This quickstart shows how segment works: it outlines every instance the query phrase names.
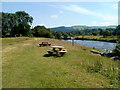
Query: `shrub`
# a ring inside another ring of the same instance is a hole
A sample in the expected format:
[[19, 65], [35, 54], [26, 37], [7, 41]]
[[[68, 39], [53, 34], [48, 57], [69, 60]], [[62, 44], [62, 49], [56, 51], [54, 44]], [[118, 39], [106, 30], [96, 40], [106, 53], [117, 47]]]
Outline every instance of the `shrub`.
[[116, 56], [120, 57], [120, 43], [118, 43], [113, 51], [113, 54]]

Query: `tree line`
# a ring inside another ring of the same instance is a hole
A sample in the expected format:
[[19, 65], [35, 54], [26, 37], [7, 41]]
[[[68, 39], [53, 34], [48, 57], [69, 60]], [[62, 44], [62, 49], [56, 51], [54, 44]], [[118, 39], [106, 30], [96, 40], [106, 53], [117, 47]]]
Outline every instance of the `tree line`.
[[29, 36], [29, 35], [31, 31], [30, 30], [30, 25], [32, 24], [33, 18], [27, 13], [23, 11], [19, 11], [15, 13], [6, 13], [2, 12], [2, 37], [9, 37], [24, 36]]
[[33, 21], [33, 17], [29, 15], [29, 14], [24, 11], [17, 11], [19, 12], [11, 13], [7, 13], [1, 12], [2, 18], [0, 16], [0, 19], [2, 19], [2, 31], [1, 30], [0, 32], [2, 32], [2, 38], [3, 37], [12, 37], [27, 36], [41, 37], [54, 38], [60, 39], [63, 38], [67, 38], [73, 36], [88, 35], [95, 35], [93, 36], [102, 35], [103, 37], [112, 36], [112, 35], [115, 36], [120, 35], [120, 27], [119, 25], [116, 29], [110, 28], [108, 28], [105, 30], [98, 28], [100, 29], [91, 29], [71, 31], [57, 31], [51, 30], [47, 28], [44, 26], [35, 26], [35, 27], [31, 29], [31, 26]]

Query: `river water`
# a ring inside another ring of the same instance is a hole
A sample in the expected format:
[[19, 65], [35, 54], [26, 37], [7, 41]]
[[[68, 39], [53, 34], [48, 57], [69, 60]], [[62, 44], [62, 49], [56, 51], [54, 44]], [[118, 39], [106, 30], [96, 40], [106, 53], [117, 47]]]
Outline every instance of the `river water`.
[[[111, 51], [115, 48], [116, 44], [117, 43], [106, 42], [102, 41], [98, 41], [88, 40], [74, 40], [74, 43], [81, 44], [79, 45], [84, 45], [90, 47], [94, 47], [100, 50], [104, 50], [102, 51], [106, 50], [110, 50]], [[72, 42], [72, 40], [63, 40], [65, 41]]]

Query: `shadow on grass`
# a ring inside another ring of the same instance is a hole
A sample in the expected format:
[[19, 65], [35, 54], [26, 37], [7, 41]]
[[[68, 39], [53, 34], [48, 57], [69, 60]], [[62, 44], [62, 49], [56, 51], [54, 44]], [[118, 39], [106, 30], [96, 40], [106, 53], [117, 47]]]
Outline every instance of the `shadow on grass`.
[[51, 54], [44, 54], [43, 57], [57, 57], [55, 58], [59, 57], [63, 57], [61, 55]]
[[44, 54], [43, 57], [50, 57], [52, 55], [48, 54]]

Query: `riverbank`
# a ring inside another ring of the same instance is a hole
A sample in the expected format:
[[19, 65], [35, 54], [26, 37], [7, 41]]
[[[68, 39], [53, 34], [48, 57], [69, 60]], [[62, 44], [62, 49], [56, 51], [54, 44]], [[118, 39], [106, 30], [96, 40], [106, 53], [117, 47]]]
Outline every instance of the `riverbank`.
[[88, 40], [101, 41], [108, 42], [117, 43], [117, 41], [115, 40], [109, 40], [105, 39], [107, 40], [102, 39], [98, 39], [86, 38], [75, 38], [75, 40]]
[[[110, 88], [119, 87], [118, 77], [119, 79], [118, 70], [118, 62], [114, 61], [110, 58], [104, 57], [91, 53], [90, 52], [92, 48], [83, 46], [83, 45], [74, 44], [72, 47], [72, 43], [59, 40], [52, 39], [46, 38], [13, 38], [7, 39], [9, 38], [3, 38], [3, 44], [2, 42], [3, 50], [2, 70], [3, 72], [2, 78], [3, 88]], [[44, 41], [48, 42], [54, 45], [60, 45], [65, 47], [68, 51], [63, 57], [48, 56], [47, 50], [51, 48], [52, 47], [46, 46], [48, 47], [39, 47], [39, 43], [40, 43]]]
[[120, 58], [117, 56], [113, 56], [115, 55], [111, 52], [115, 49], [116, 45], [116, 43], [107, 42], [101, 41], [87, 40], [62, 40], [65, 41], [73, 43], [72, 44], [76, 43], [77, 44], [84, 45], [92, 48], [93, 50], [90, 51], [96, 54], [98, 54], [102, 56], [105, 56], [117, 61], [120, 61]]
[[[102, 36], [76, 36], [75, 38], [74, 36], [74, 40], [88, 40], [101, 41], [108, 42], [117, 43], [117, 36], [109, 36], [105, 38]], [[72, 38], [66, 38], [67, 40], [71, 40]]]
[[65, 41], [75, 43], [82, 45], [88, 46], [89, 47], [96, 48], [100, 50], [104, 51], [108, 50], [106, 51], [110, 51], [114, 50], [114, 49], [116, 45], [116, 43], [107, 42], [101, 41], [87, 40], [62, 40]]

